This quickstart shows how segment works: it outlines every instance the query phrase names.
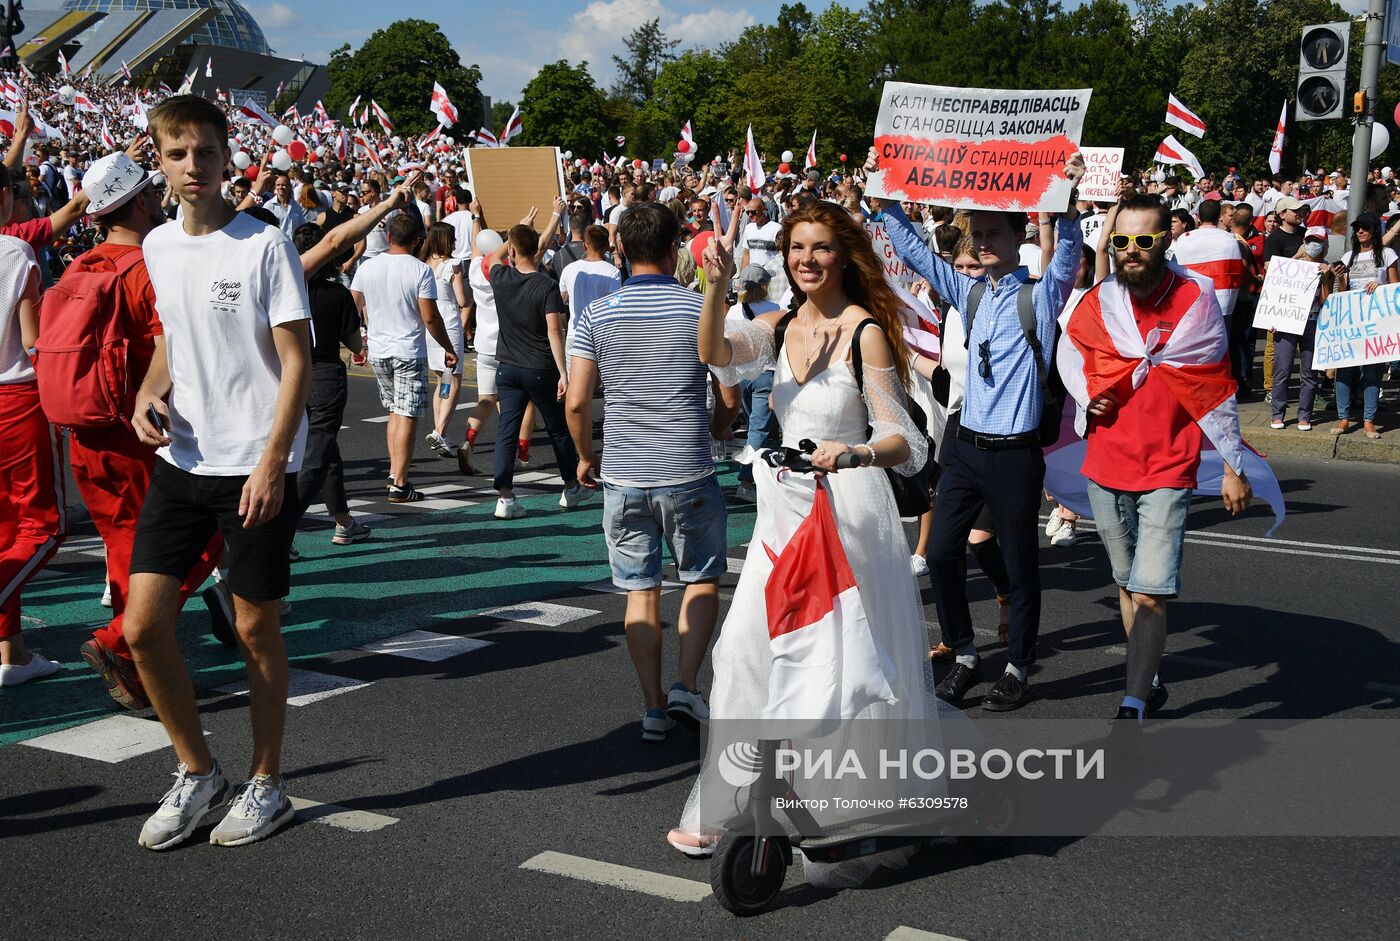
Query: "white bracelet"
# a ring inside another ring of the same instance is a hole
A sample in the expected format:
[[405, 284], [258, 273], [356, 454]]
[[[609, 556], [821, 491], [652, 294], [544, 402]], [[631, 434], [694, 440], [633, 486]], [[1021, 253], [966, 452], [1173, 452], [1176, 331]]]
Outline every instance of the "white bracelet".
[[878, 456], [873, 447], [868, 444], [861, 444], [856, 446], [858, 448], [863, 448], [870, 454], [870, 463], [865, 466], [874, 467]]

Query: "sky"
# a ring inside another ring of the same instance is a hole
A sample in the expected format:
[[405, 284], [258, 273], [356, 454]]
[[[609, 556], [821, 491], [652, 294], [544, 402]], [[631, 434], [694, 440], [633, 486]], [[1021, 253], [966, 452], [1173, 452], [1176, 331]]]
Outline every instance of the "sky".
[[[369, 35], [397, 19], [418, 18], [437, 22], [465, 64], [477, 64], [483, 73], [482, 92], [496, 100], [515, 100], [540, 65], [564, 58], [574, 64], [587, 59], [591, 73], [603, 88], [609, 87], [615, 77], [612, 55], [624, 51], [623, 38], [641, 23], [657, 17], [668, 37], [681, 40], [682, 48], [712, 45], [735, 38], [750, 24], [775, 22], [782, 0], [516, 0], [505, 3], [475, 0], [457, 4], [422, 0], [398, 0], [390, 5], [376, 0], [291, 0], [287, 2], [243, 0], [278, 55], [325, 64], [331, 51], [343, 44], [358, 48]], [[809, 10], [824, 9], [828, 4], [822, 0], [808, 1]]]

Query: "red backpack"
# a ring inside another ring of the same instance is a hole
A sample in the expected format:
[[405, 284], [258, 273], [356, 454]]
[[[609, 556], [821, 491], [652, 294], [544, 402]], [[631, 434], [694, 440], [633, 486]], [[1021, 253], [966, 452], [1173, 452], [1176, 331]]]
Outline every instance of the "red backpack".
[[71, 263], [58, 282], [45, 293], [40, 309], [35, 368], [41, 406], [50, 424], [81, 429], [107, 427], [128, 421], [127, 410], [130, 380], [127, 362], [127, 340], [121, 329], [121, 315], [126, 303], [120, 277], [144, 259], [141, 251], [129, 251], [115, 261], [86, 252]]

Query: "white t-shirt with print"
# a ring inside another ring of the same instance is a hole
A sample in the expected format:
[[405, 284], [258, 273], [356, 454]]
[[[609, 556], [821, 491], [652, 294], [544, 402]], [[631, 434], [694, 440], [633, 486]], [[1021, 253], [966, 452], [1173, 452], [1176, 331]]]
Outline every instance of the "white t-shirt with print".
[[31, 246], [15, 237], [0, 236], [0, 384], [14, 384], [34, 382], [35, 374], [23, 342], [19, 317], [20, 299], [31, 273], [39, 269]]
[[[389, 212], [365, 237], [365, 250], [360, 259], [362, 263], [380, 255], [388, 250], [387, 226], [402, 210], [395, 209]], [[357, 213], [362, 214], [372, 211], [374, 207], [364, 204]]]
[[1352, 261], [1353, 252], [1347, 251], [1342, 255], [1340, 261], [1349, 268], [1349, 290], [1365, 289], [1371, 283], [1387, 284], [1387, 273], [1398, 257], [1395, 251], [1387, 247], [1382, 249], [1382, 264], [1378, 267], [1375, 261], [1374, 252], [1368, 249], [1357, 253], [1354, 265]]
[[[184, 471], [206, 476], [243, 476], [251, 473], [262, 458], [274, 420], [282, 370], [271, 330], [275, 326], [311, 319], [302, 264], [288, 236], [242, 212], [221, 230], [202, 236], [188, 235], [179, 221], [160, 225], [147, 236], [142, 250], [156, 297], [156, 309], [163, 326], [172, 390], [168, 399], [172, 445], [160, 449], [157, 455]], [[307, 422], [302, 418], [289, 455], [288, 474], [301, 469]]]
[[745, 225], [742, 235], [742, 246], [749, 254], [748, 264], [764, 266], [779, 256], [777, 241], [782, 229], [781, 223], [771, 220], [761, 226], [752, 224]]
[[359, 265], [352, 281], [351, 290], [363, 294], [370, 354], [375, 359], [399, 358], [413, 360], [427, 358], [426, 329], [417, 303], [419, 299], [437, 300], [437, 286], [432, 270], [424, 263], [409, 253], [393, 254], [387, 252]]
[[567, 295], [570, 315], [568, 330], [572, 330], [579, 314], [588, 304], [621, 288], [620, 269], [605, 260], [591, 261], [585, 258], [574, 261], [565, 266], [560, 278], [560, 290]]

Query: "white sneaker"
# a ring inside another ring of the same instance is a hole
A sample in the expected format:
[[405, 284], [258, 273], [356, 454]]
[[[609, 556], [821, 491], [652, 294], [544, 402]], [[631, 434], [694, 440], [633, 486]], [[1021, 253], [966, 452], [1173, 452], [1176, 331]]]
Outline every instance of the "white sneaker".
[[433, 429], [426, 437], [427, 442], [432, 450], [440, 457], [451, 458], [456, 455], [456, 448], [451, 445], [439, 432]]
[[596, 491], [575, 483], [572, 488], [565, 489], [562, 493], [559, 502], [560, 506], [567, 509], [572, 509], [591, 499]]
[[1077, 538], [1076, 524], [1071, 521], [1064, 521], [1052, 537], [1050, 541], [1053, 546], [1065, 547], [1074, 545]]
[[911, 554], [910, 560], [911, 572], [917, 578], [929, 574], [929, 567], [925, 557], [918, 554]]
[[494, 513], [495, 518], [505, 520], [522, 518], [526, 515], [526, 511], [517, 498], [499, 498]]
[[183, 842], [198, 826], [205, 816], [220, 809], [228, 803], [232, 790], [228, 781], [224, 778], [216, 761], [210, 772], [202, 777], [190, 776], [187, 764], [181, 763], [174, 775], [177, 781], [164, 795], [157, 810], [143, 825], [138, 841], [141, 846], [154, 850], [164, 850]]
[[1064, 518], [1060, 515], [1058, 505], [1052, 509], [1048, 520], [1044, 528], [1045, 536], [1053, 538], [1065, 523]]
[[752, 483], [740, 482], [735, 490], [735, 498], [740, 501], [751, 503], [756, 503], [757, 499], [756, 486]]
[[211, 831], [210, 844], [229, 846], [245, 845], [270, 836], [295, 817], [295, 810], [287, 796], [285, 784], [281, 779], [262, 774], [256, 776], [244, 784], [224, 819]]
[[17, 686], [27, 682], [49, 676], [61, 671], [63, 667], [61, 663], [49, 660], [35, 652], [31, 651], [30, 661], [22, 665], [0, 665], [0, 686], [6, 687]]
[[666, 715], [692, 731], [698, 731], [701, 724], [709, 722], [709, 709], [700, 692], [690, 690], [682, 682], [677, 682], [669, 690], [667, 700]]
[[111, 585], [109, 581], [104, 585], [104, 589], [100, 601], [101, 606], [109, 609], [113, 607]]
[[662, 709], [651, 709], [646, 712], [642, 720], [642, 731], [641, 736], [644, 741], [664, 741], [667, 732], [674, 728], [676, 723]]

